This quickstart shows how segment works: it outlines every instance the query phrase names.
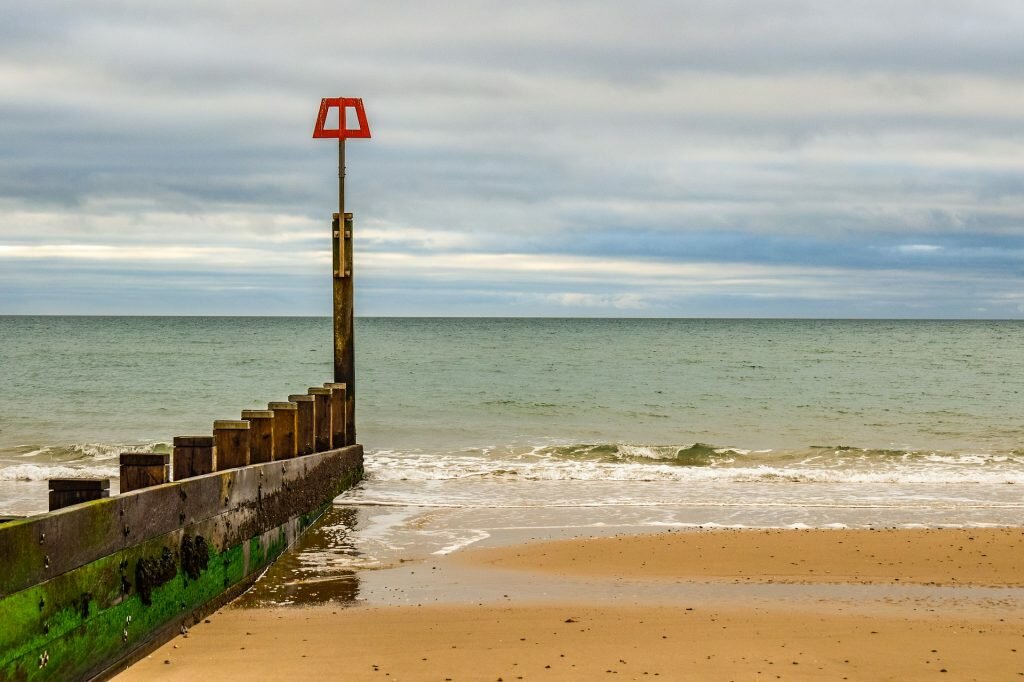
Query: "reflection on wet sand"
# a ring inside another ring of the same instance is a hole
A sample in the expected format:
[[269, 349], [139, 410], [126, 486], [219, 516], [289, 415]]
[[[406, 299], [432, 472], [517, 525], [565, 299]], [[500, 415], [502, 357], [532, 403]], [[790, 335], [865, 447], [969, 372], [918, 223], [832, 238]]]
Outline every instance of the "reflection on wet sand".
[[352, 536], [358, 521], [356, 509], [332, 506], [315, 524], [258, 579], [254, 586], [235, 602], [236, 606], [244, 608], [291, 605], [302, 606], [330, 604], [341, 606], [351, 605], [358, 599], [360, 586], [358, 575], [351, 567], [360, 555]]

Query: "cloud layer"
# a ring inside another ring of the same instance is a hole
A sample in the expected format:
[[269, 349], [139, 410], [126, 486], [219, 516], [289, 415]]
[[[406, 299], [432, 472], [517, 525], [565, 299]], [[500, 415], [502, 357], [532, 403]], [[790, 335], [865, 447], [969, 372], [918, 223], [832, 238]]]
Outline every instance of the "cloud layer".
[[376, 3], [50, 2], [44, 0], [5, 9], [0, 28], [0, 313], [328, 314], [329, 214], [335, 209], [336, 157], [331, 143], [309, 139], [320, 96], [363, 96], [375, 139], [349, 143], [349, 209], [355, 211], [359, 314], [923, 317], [1024, 317], [1024, 42], [1024, 6], [1009, 2], [662, 2]]

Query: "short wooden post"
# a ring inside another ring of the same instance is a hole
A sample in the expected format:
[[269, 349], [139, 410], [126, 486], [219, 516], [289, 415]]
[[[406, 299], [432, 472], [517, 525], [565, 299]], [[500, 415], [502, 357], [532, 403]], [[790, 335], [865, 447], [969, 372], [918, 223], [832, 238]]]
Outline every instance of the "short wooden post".
[[217, 471], [238, 467], [247, 466], [250, 462], [250, 425], [249, 421], [227, 420], [216, 420], [213, 427], [213, 434], [215, 446], [214, 459]]
[[308, 394], [314, 396], [315, 400], [314, 414], [315, 424], [315, 452], [321, 452], [331, 449], [331, 390], [326, 388], [314, 387], [307, 390]]
[[175, 481], [210, 473], [216, 470], [213, 455], [214, 440], [213, 436], [175, 436], [173, 440], [173, 459], [172, 474]]
[[288, 395], [289, 401], [297, 404], [296, 440], [296, 450], [298, 457], [315, 452], [315, 396], [298, 394]]
[[80, 503], [109, 497], [109, 479], [49, 479], [49, 512]]
[[253, 464], [273, 461], [274, 457], [273, 423], [274, 413], [270, 410], [243, 410], [241, 414], [242, 419], [250, 422], [250, 454], [249, 463]]
[[161, 453], [121, 453], [120, 458], [120, 492], [123, 493], [162, 484], [169, 482], [169, 467], [170, 455]]
[[325, 383], [324, 387], [331, 390], [331, 448], [338, 448], [343, 447], [348, 444], [347, 439], [347, 392], [345, 383]]
[[296, 403], [290, 402], [269, 402], [268, 407], [273, 413], [274, 460], [293, 458], [297, 455], [296, 442], [298, 407]]

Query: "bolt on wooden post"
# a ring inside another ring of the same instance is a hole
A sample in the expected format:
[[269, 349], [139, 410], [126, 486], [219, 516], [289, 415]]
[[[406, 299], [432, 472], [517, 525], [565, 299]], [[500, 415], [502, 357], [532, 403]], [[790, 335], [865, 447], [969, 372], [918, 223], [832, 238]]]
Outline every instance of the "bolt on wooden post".
[[274, 460], [294, 458], [297, 454], [296, 441], [298, 404], [291, 402], [269, 402], [268, 407], [273, 413]]
[[315, 425], [315, 451], [320, 452], [331, 449], [331, 389], [316, 387], [308, 388], [308, 394], [314, 397], [315, 401], [314, 413]]
[[297, 405], [296, 431], [296, 451], [298, 456], [310, 454], [315, 451], [315, 396], [298, 394], [288, 395], [288, 400]]
[[214, 456], [217, 471], [238, 467], [247, 466], [250, 462], [250, 422], [241, 420], [216, 420], [213, 427], [215, 448]]

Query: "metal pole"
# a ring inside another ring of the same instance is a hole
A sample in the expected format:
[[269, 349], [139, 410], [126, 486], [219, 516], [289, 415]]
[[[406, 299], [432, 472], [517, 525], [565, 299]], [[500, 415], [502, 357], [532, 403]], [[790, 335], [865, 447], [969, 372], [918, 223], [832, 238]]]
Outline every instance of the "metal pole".
[[[345, 245], [344, 232], [345, 198], [345, 137], [339, 137], [339, 164], [338, 168], [339, 184], [339, 209], [338, 213], [340, 217], [339, 224], [339, 229], [336, 235], [338, 246], [338, 255], [335, 276], [340, 277], [345, 277]], [[345, 114], [345, 107], [339, 107], [339, 128], [343, 129], [345, 124], [344, 118]]]

